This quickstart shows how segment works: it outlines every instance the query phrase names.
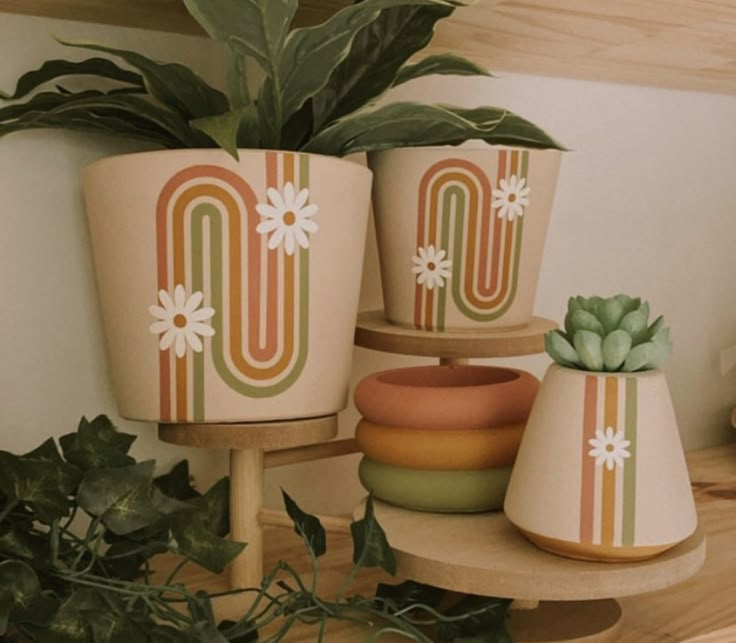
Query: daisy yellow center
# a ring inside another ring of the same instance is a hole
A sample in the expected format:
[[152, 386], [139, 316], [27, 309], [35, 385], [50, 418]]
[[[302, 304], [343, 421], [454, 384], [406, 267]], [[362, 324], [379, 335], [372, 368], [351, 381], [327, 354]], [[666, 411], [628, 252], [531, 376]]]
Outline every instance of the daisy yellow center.
[[291, 226], [295, 224], [296, 220], [296, 214], [290, 210], [285, 212], [282, 218], [283, 223], [287, 226]]
[[516, 199], [517, 198], [515, 193], [514, 195], [513, 193], [508, 195], [508, 201], [511, 203], [513, 203]]
[[427, 263], [427, 269], [431, 271], [435, 270], [436, 268], [436, 264], [433, 262], [431, 261]]
[[184, 328], [187, 324], [187, 318], [183, 313], [179, 313], [174, 316], [173, 321], [173, 325], [178, 328]]
[[605, 446], [607, 452], [613, 452], [615, 449], [614, 445], [610, 444], [609, 444]]

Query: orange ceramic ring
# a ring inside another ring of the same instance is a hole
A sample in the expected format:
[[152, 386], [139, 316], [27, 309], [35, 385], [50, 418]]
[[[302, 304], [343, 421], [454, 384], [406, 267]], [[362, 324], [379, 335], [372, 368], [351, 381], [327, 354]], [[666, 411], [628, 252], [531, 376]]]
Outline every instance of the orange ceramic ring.
[[484, 429], [424, 429], [388, 426], [376, 424], [363, 419], [357, 424], [356, 437], [358, 447], [368, 458], [377, 462], [398, 467], [425, 470], [475, 470], [509, 466], [514, 463], [526, 422]]
[[539, 381], [531, 374], [521, 370], [497, 367], [464, 365], [460, 366], [430, 366], [396, 369], [375, 373], [363, 379], [356, 388], [354, 398], [356, 406], [364, 418], [376, 424], [427, 429], [476, 429], [514, 424], [525, 421], [528, 416], [539, 387]]

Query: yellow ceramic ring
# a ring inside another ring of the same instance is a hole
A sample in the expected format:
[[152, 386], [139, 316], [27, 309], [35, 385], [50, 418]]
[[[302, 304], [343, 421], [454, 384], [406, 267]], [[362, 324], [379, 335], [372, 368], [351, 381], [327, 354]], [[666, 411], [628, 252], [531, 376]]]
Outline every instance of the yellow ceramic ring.
[[396, 467], [376, 462], [368, 458], [363, 458], [359, 468], [359, 477], [366, 490], [373, 492], [375, 497], [386, 502], [413, 510], [456, 513], [477, 512], [496, 510], [502, 507], [511, 472], [511, 467], [507, 467], [474, 471], [470, 470], [452, 471], [426, 471]]
[[356, 428], [356, 438], [359, 450], [372, 460], [385, 464], [405, 468], [427, 470], [474, 470], [510, 466], [514, 463], [526, 422], [484, 429], [428, 429], [387, 426], [361, 419]]

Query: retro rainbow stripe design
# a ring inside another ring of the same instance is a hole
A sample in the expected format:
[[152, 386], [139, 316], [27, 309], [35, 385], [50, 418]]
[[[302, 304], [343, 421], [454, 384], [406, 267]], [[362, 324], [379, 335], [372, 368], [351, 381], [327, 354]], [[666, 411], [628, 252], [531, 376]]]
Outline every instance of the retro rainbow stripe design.
[[[431, 246], [445, 250], [452, 263], [452, 296], [456, 306], [466, 318], [481, 322], [494, 320], [504, 314], [512, 304], [516, 295], [525, 217], [519, 216], [510, 221], [498, 217], [498, 209], [492, 208], [492, 189], [487, 174], [475, 164], [461, 159], [447, 159], [434, 164], [423, 176], [419, 190], [417, 247]], [[427, 289], [424, 285], [415, 284], [414, 324], [417, 329], [443, 331], [445, 327], [446, 288]], [[496, 183], [515, 175], [522, 179], [528, 177], [529, 151], [500, 150]]]
[[[585, 544], [628, 547], [635, 544], [636, 495], [638, 382], [635, 377], [623, 378], [590, 375], [585, 378], [584, 408], [582, 438], [582, 459], [579, 540]], [[596, 465], [596, 459], [588, 454], [591, 449], [589, 440], [596, 437], [596, 430], [604, 431], [609, 427], [624, 432], [624, 439], [631, 443], [625, 448], [631, 456], [625, 459], [623, 466], [615, 466], [610, 470], [604, 465]]]
[[[211, 340], [212, 363], [221, 380], [233, 391], [250, 398], [261, 398], [277, 395], [290, 387], [303, 370], [307, 355], [308, 334], [309, 250], [298, 247], [294, 255], [287, 255], [282, 247], [272, 250], [267, 249], [267, 236], [255, 232], [261, 216], [255, 211], [258, 200], [251, 186], [238, 174], [215, 165], [196, 165], [177, 172], [164, 186], [157, 203], [156, 226], [158, 270], [157, 288], [172, 292], [176, 285], [183, 285], [188, 293], [202, 291], [216, 312], [211, 321], [215, 332]], [[205, 353], [190, 351], [180, 359], [169, 349], [159, 352], [160, 410], [162, 421], [203, 421], [205, 417]], [[309, 186], [309, 156], [268, 152], [266, 156], [266, 185], [280, 190], [290, 181], [297, 190]]]

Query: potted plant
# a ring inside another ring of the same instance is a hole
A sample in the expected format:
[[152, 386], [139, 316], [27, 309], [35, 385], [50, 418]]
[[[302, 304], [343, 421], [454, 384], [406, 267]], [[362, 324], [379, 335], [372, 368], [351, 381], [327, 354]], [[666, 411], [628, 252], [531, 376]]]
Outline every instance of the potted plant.
[[670, 354], [670, 333], [661, 316], [649, 325], [649, 306], [638, 299], [619, 294], [611, 298], [573, 297], [569, 301], [564, 330], [553, 330], [545, 336], [546, 350], [555, 362], [545, 375], [530, 415], [509, 486], [504, 508], [508, 518], [536, 544], [561, 555], [596, 560], [632, 560], [648, 558], [666, 550], [690, 536], [696, 528], [697, 519], [684, 456], [665, 376], [659, 369]]
[[[167, 149], [105, 159], [87, 168], [84, 183], [102, 307], [119, 411], [126, 418], [172, 422], [262, 421], [333, 414], [345, 405], [372, 175], [364, 166], [338, 158], [356, 152], [407, 146], [455, 144], [468, 139], [551, 148], [557, 144], [536, 126], [500, 108], [469, 109], [409, 102], [376, 107], [372, 103], [392, 86], [430, 73], [485, 74], [478, 66], [452, 55], [433, 56], [413, 65], [406, 61], [429, 42], [436, 22], [450, 15], [459, 3], [453, 0], [368, 0], [343, 8], [317, 27], [290, 29], [298, 0], [183, 0], [188, 10], [210, 36], [223, 44], [227, 61], [228, 92], [217, 90], [181, 64], [156, 62], [138, 53], [87, 42], [62, 43], [113, 57], [124, 65], [96, 56], [80, 62], [53, 60], [22, 76], [0, 113], [0, 134], [38, 128], [65, 128], [98, 134], [130, 137]], [[76, 77], [83, 90], [47, 85], [67, 77]], [[258, 88], [245, 76], [250, 63], [259, 70]]]

